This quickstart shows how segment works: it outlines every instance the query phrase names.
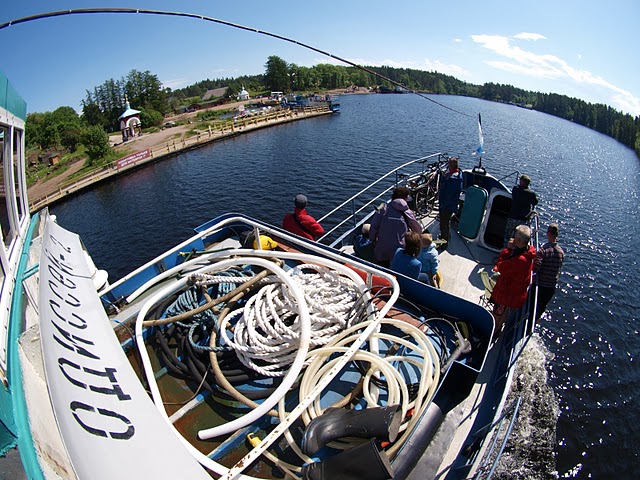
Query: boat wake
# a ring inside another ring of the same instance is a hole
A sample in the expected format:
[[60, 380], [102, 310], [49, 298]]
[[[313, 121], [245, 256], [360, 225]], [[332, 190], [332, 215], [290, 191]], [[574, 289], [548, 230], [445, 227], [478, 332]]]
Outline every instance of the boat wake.
[[547, 349], [538, 335], [534, 333], [517, 364], [512, 389], [506, 404], [513, 402], [518, 396], [522, 397], [518, 418], [493, 478], [500, 479], [558, 479], [555, 455], [556, 428], [559, 411], [558, 401], [548, 383], [546, 366], [550, 361], [552, 355]]

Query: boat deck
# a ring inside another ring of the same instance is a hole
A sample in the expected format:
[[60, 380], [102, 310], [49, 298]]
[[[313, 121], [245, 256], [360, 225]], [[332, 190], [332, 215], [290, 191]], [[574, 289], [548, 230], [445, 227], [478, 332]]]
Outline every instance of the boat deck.
[[[446, 250], [439, 252], [440, 272], [443, 277], [441, 289], [455, 296], [466, 299], [472, 302], [479, 303], [480, 299], [484, 293], [484, 288], [479, 272], [480, 268], [491, 269], [495, 263], [497, 253], [480, 247], [476, 241], [466, 239], [456, 232], [456, 225], [452, 223], [451, 228], [451, 239]], [[436, 238], [440, 231], [439, 222], [435, 213], [421, 220], [422, 225]]]

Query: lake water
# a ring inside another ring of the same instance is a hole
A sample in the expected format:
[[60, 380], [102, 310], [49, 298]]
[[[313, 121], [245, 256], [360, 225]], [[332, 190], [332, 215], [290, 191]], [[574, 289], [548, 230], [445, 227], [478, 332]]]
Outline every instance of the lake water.
[[[538, 207], [542, 222], [558, 221], [561, 231], [560, 242], [567, 253], [559, 290], [538, 330], [552, 357], [549, 366], [549, 382], [559, 399], [560, 411], [557, 432], [557, 467], [561, 478], [637, 478], [640, 377], [638, 368], [640, 291], [638, 256], [640, 249], [640, 161], [631, 150], [605, 136], [563, 120], [521, 108], [462, 97], [434, 96], [435, 100], [471, 116], [482, 113], [486, 155], [482, 164], [497, 177], [517, 171], [528, 174], [541, 201]], [[51, 208], [61, 225], [80, 234], [98, 266], [108, 270], [113, 281], [192, 234], [192, 228], [220, 214], [233, 210], [279, 225], [295, 194], [303, 191], [309, 199], [308, 211], [318, 218], [378, 176], [400, 163], [438, 151], [461, 156], [461, 167], [471, 168], [477, 160], [469, 154], [478, 146], [476, 118], [459, 115], [414, 95], [354, 95], [341, 97], [342, 113], [257, 131], [157, 163], [72, 198]]]

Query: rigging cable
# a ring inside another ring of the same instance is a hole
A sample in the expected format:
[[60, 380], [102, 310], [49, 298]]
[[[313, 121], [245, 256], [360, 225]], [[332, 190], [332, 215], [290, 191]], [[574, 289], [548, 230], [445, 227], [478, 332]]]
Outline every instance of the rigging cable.
[[24, 17], [0, 24], [0, 30], [18, 24], [53, 17], [82, 14], [107, 14], [111, 13], [130, 14], [143, 14], [169, 16], [184, 17], [207, 21], [263, 35], [294, 44], [331, 58], [368, 73], [419, 96], [424, 99], [453, 112], [471, 118], [475, 116], [460, 111], [438, 102], [419, 92], [409, 88], [402, 84], [368, 68], [351, 61], [297, 40], [255, 28], [203, 15], [185, 12], [177, 12], [160, 10], [125, 8], [83, 8], [42, 13]]

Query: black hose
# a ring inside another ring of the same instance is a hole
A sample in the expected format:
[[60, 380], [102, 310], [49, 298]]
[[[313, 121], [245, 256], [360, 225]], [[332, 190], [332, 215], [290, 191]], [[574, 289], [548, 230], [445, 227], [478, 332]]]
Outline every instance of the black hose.
[[[175, 322], [164, 327], [156, 327], [155, 337], [156, 355], [161, 365], [165, 367], [170, 374], [182, 379], [199, 385], [212, 395], [227, 400], [233, 399], [222, 388], [218, 387], [208, 359], [208, 352], [201, 352], [194, 349], [190, 340], [197, 344], [206, 339], [201, 331], [194, 331], [191, 340], [189, 337], [189, 328]], [[222, 374], [233, 386], [242, 385], [261, 378], [259, 374], [243, 365], [232, 350], [216, 352]], [[277, 388], [278, 380], [273, 387], [250, 389], [238, 389], [238, 391], [251, 400], [258, 400], [266, 398]], [[164, 300], [148, 313], [147, 318], [160, 318], [164, 312], [178, 297], [183, 292], [177, 292]]]

